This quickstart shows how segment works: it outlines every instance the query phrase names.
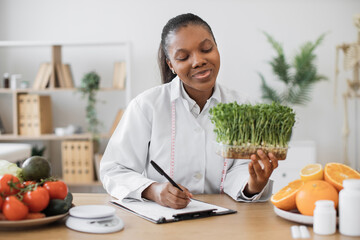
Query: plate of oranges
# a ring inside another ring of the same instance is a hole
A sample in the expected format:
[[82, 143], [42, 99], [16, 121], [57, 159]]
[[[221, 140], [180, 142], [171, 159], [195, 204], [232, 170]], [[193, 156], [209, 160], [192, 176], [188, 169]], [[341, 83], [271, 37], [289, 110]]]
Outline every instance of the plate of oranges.
[[337, 209], [339, 198], [339, 193], [343, 188], [343, 180], [348, 179], [360, 179], [360, 174], [359, 172], [344, 164], [338, 163], [327, 163], [324, 168], [318, 163], [314, 164], [309, 164], [300, 170], [300, 178], [289, 183], [288, 185], [281, 189], [271, 197], [271, 201], [274, 206], [274, 210], [277, 215], [285, 219], [304, 224], [313, 224], [313, 214], [316, 201], [321, 200], [332, 200], [334, 203], [335, 209]]

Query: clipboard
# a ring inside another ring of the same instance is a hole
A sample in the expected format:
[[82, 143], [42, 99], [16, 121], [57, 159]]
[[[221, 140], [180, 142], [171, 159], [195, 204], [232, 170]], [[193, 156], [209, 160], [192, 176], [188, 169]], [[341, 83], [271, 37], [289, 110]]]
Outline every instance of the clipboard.
[[131, 213], [157, 224], [175, 222], [185, 220], [189, 220], [208, 217], [230, 214], [236, 213], [237, 211], [211, 204], [203, 202], [198, 200], [192, 199], [188, 206], [183, 209], [174, 209], [167, 207], [162, 206], [154, 202], [145, 200], [146, 201], [142, 201], [125, 199], [121, 201], [119, 200], [112, 200], [109, 202], [120, 208]]

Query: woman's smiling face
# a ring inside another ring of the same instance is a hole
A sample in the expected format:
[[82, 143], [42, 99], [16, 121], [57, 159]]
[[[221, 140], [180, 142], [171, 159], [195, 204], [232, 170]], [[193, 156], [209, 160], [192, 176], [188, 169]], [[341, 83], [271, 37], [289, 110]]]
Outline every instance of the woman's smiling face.
[[213, 88], [215, 84], [220, 65], [220, 58], [216, 43], [211, 34], [204, 26], [190, 24], [179, 29], [174, 33], [173, 33], [168, 36], [167, 46], [168, 58], [167, 62], [170, 68], [173, 69], [182, 81], [186, 90], [190, 96], [199, 94], [201, 95], [210, 93], [209, 97], [211, 96]]

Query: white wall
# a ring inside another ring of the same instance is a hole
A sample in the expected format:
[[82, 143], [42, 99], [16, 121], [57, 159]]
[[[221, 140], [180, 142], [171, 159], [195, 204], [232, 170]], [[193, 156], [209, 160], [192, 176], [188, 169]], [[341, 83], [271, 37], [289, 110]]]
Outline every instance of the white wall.
[[[329, 76], [329, 81], [318, 83], [314, 89], [311, 103], [304, 107], [296, 107], [297, 122], [293, 137], [294, 140], [312, 139], [316, 141], [318, 149], [318, 162], [323, 163], [332, 161], [341, 162], [343, 158], [341, 132], [343, 120], [343, 110], [339, 93], [345, 91], [345, 73], [341, 74], [338, 90], [339, 103], [336, 108], [333, 104], [335, 53], [335, 45], [345, 42], [356, 41], [357, 33], [352, 21], [353, 15], [360, 12], [360, 1], [356, 0], [209, 0], [148, 0], [61, 0], [0, 0], [0, 40], [57, 40], [78, 41], [97, 40], [102, 41], [129, 40], [133, 43], [132, 58], [133, 96], [160, 83], [156, 60], [156, 56], [162, 28], [168, 19], [180, 13], [191, 12], [199, 15], [212, 26], [220, 50], [222, 63], [218, 81], [228, 86], [251, 95], [256, 99], [260, 99], [260, 81], [256, 71], [262, 72], [270, 80], [272, 76], [270, 66], [266, 63], [275, 54], [260, 31], [265, 30], [283, 43], [287, 55], [293, 56], [297, 47], [306, 41], [314, 41], [321, 33], [328, 32], [325, 41], [317, 50], [319, 73]], [[81, 110], [85, 104], [74, 102], [69, 114], [79, 119], [83, 118], [84, 114]], [[116, 110], [110, 107], [101, 116], [108, 116], [107, 125], [111, 124]], [[353, 162], [354, 148], [352, 144], [350, 155]], [[117, 95], [107, 100], [116, 101]], [[349, 109], [354, 109], [351, 103]], [[351, 120], [355, 116], [351, 113]], [[350, 137], [354, 139], [353, 133]]]

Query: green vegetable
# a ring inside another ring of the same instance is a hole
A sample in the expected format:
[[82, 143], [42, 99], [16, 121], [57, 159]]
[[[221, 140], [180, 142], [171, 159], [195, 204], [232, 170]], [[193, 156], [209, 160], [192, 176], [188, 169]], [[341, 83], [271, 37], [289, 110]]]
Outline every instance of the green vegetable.
[[48, 206], [43, 212], [47, 216], [52, 216], [56, 215], [63, 214], [69, 211], [70, 207], [69, 207], [67, 202], [65, 200], [57, 199], [51, 199]]
[[45, 158], [38, 156], [34, 156], [25, 160], [22, 166], [22, 171], [23, 177], [25, 181], [31, 180], [36, 181], [47, 178], [51, 176], [51, 168], [50, 164]]
[[[291, 108], [274, 102], [271, 104], [258, 104], [254, 105], [248, 104], [244, 104], [240, 105], [235, 102], [231, 103], [221, 103], [211, 109], [210, 110], [211, 120], [214, 125], [214, 131], [217, 136], [216, 141], [222, 144], [243, 147], [245, 150], [238, 150], [241, 149], [236, 147], [237, 151], [242, 151], [244, 156], [241, 156], [237, 158], [248, 157], [248, 154], [255, 153], [257, 149], [261, 148], [267, 152], [282, 149], [280, 148], [287, 149], [295, 121], [295, 114]], [[283, 156], [278, 157], [283, 158]]]
[[22, 179], [22, 169], [18, 167], [17, 166], [15, 163], [12, 163], [5, 160], [0, 160], [0, 177], [6, 174], [11, 174], [19, 178], [20, 179]]
[[72, 193], [69, 191], [68, 192], [68, 193], [64, 200], [67, 204], [67, 207], [70, 209], [72, 205], [73, 197]]

